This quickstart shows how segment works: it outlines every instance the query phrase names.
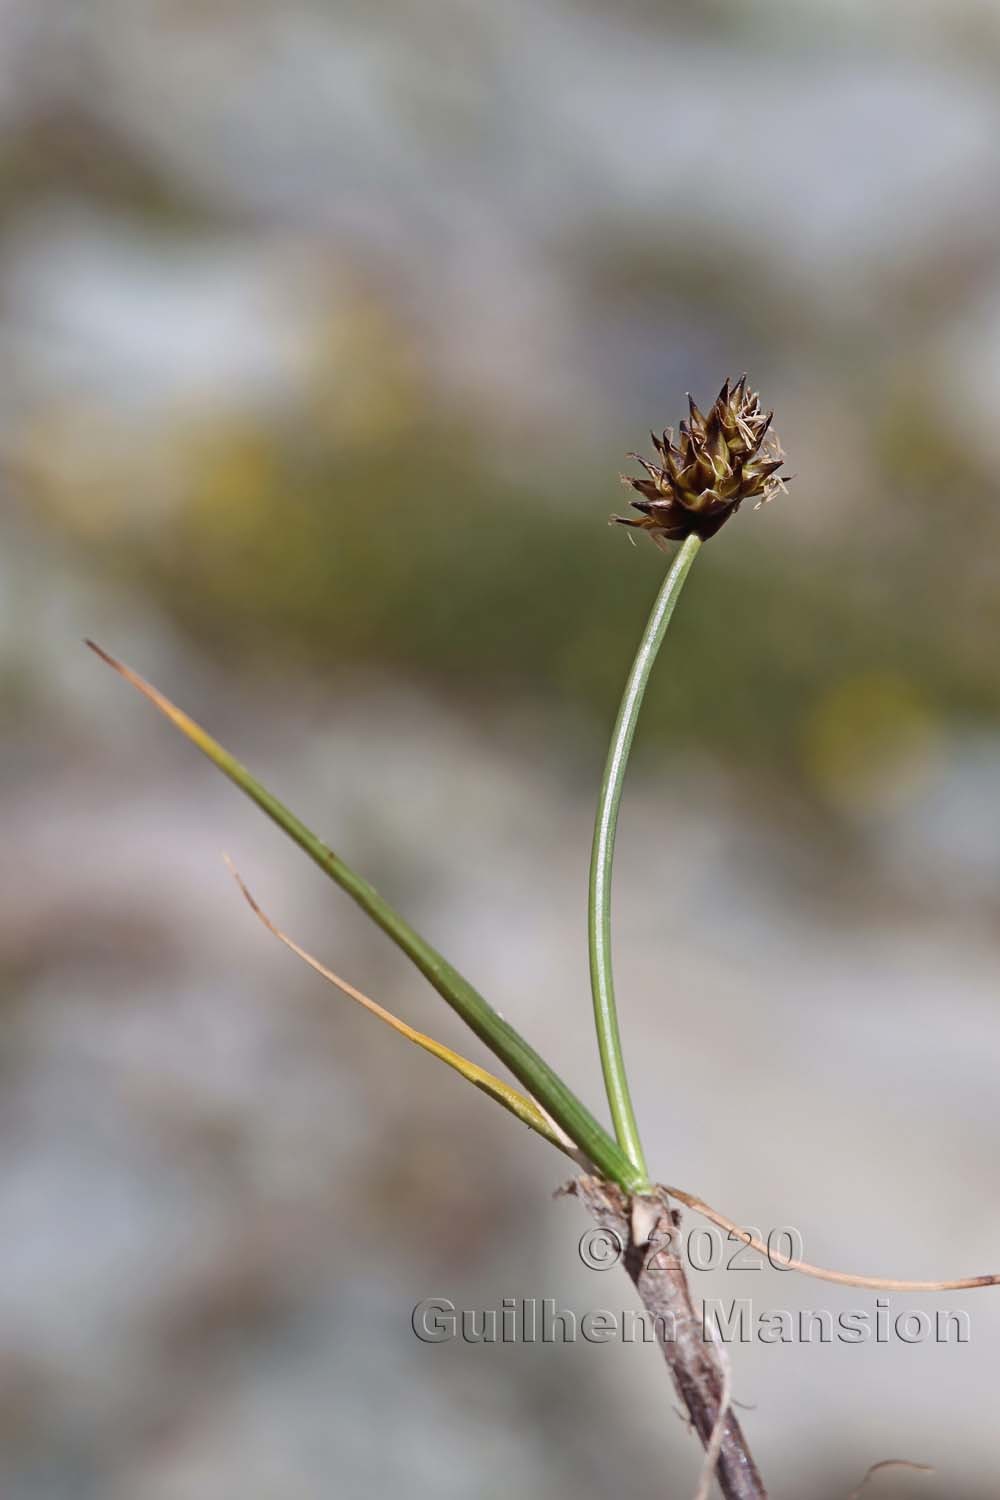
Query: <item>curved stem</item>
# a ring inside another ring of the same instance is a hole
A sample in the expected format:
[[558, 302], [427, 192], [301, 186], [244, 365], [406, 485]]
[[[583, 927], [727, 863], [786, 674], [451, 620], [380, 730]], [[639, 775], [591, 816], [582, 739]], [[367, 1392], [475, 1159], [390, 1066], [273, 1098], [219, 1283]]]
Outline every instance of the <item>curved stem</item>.
[[623, 783], [639, 714], [649, 678], [677, 600], [702, 540], [693, 534], [684, 541], [675, 556], [654, 603], [629, 674], [611, 741], [599, 797], [591, 858], [588, 915], [590, 967], [596, 1029], [607, 1096], [619, 1144], [645, 1181], [648, 1175], [629, 1090], [620, 1037], [612, 972], [610, 911], [613, 855]]

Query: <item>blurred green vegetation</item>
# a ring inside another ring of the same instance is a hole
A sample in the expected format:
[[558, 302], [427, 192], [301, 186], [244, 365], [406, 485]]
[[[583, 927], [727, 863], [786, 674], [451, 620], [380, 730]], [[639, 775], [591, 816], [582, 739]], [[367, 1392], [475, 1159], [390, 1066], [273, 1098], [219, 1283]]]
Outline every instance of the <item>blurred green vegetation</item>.
[[[625, 668], [665, 562], [657, 550], [604, 525], [613, 504], [624, 505], [612, 475], [542, 471], [533, 487], [479, 462], [468, 436], [422, 414], [419, 422], [400, 422], [377, 441], [324, 441], [322, 426], [217, 425], [178, 436], [187, 456], [190, 486], [157, 527], [121, 527], [112, 503], [102, 520], [89, 508], [77, 542], [111, 579], [151, 591], [160, 608], [199, 649], [247, 677], [304, 671], [331, 688], [338, 673], [384, 667], [429, 681], [481, 713], [525, 697], [588, 711], [603, 725], [614, 711]], [[910, 491], [911, 521], [900, 531], [897, 503], [861, 518], [843, 542], [814, 541], [782, 511], [809, 501], [802, 478], [759, 515], [747, 510], [699, 559], [650, 696], [643, 732], [783, 776], [810, 780], [840, 744], [848, 764], [885, 746], [885, 703], [844, 693], [844, 684], [881, 674], [923, 704], [926, 717], [996, 717], [1000, 696], [990, 645], [1000, 621], [989, 575], [977, 584], [963, 534], [938, 521], [947, 484], [950, 516], [961, 516], [965, 484], [953, 482], [963, 452], [935, 435], [919, 402], [889, 403], [873, 459]], [[816, 748], [824, 701], [851, 702], [848, 728], [833, 726], [831, 746]], [[60, 525], [74, 515], [61, 496]], [[927, 532], [937, 526], [940, 542], [928, 549]]]

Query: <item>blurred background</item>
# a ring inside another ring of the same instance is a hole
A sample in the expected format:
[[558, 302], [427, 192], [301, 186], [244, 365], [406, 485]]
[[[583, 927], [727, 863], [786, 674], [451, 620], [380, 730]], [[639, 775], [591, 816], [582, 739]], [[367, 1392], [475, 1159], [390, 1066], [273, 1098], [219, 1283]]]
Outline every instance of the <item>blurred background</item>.
[[[584, 901], [593, 803], [621, 682], [665, 562], [608, 525], [628, 451], [744, 369], [771, 407], [795, 477], [787, 497], [740, 517], [699, 559], [654, 681], [624, 802], [616, 893], [617, 989], [640, 1118], [654, 1172], [763, 1230], [790, 1223], [818, 1262], [903, 1277], [957, 1276], [1000, 1268], [996, 1162], [1000, 1049], [1000, 426], [1000, 7], [992, 0], [664, 3], [287, 0], [2, 0], [0, 7], [0, 435], [4, 901], [0, 905], [0, 1491], [7, 1500], [296, 1500], [317, 1496], [641, 1498], [692, 1494], [700, 1462], [654, 1348], [420, 1345], [409, 1327], [413, 1304], [433, 1294], [472, 1309], [546, 1295], [573, 1309], [634, 1307], [626, 1277], [586, 1271], [575, 1253], [584, 1211], [551, 1195], [567, 1165], [485, 1101], [326, 988], [253, 922], [220, 861], [227, 849], [270, 914], [357, 985], [442, 1039], [483, 1052], [384, 939], [175, 733], [79, 644], [94, 635], [195, 714], [410, 916], [598, 1107], [601, 1092], [589, 1014]], [[776, 1496], [846, 1497], [873, 1461], [907, 1457], [937, 1474], [883, 1473], [871, 1494], [983, 1498], [996, 1492], [998, 1297], [892, 1298], [893, 1308], [967, 1308], [970, 1344], [733, 1346], [733, 1382], [755, 1453]], [[874, 1296], [767, 1272], [694, 1275], [698, 1291], [767, 1308], [874, 1308]]]

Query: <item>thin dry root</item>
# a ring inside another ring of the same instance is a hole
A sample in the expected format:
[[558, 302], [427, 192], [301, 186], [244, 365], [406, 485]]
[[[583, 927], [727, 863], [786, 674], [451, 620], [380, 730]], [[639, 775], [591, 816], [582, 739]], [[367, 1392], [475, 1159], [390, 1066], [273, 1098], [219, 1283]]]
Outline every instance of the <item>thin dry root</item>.
[[846, 1500], [858, 1500], [864, 1490], [874, 1475], [878, 1472], [888, 1468], [904, 1468], [915, 1472], [933, 1473], [935, 1469], [931, 1466], [906, 1460], [891, 1459], [881, 1461], [871, 1465], [865, 1474], [860, 1485], [848, 1496]]
[[965, 1290], [1000, 1284], [1000, 1273], [950, 1280], [906, 1280], [855, 1275], [819, 1267], [808, 1262], [776, 1253], [748, 1231], [697, 1198], [675, 1187], [665, 1186], [663, 1191], [739, 1238], [747, 1245], [766, 1257], [772, 1264], [829, 1282], [877, 1290], [934, 1292], [939, 1291]]

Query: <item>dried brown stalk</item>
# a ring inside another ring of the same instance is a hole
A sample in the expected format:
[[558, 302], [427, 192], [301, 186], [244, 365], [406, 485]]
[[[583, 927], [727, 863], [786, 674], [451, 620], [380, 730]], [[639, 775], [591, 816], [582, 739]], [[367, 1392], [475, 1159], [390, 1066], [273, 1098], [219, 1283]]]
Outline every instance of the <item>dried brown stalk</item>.
[[624, 1264], [655, 1327], [657, 1339], [686, 1412], [710, 1458], [716, 1453], [715, 1472], [725, 1500], [766, 1500], [767, 1492], [728, 1398], [728, 1383], [719, 1353], [704, 1333], [703, 1322], [693, 1303], [682, 1261], [676, 1250], [679, 1215], [671, 1209], [664, 1190], [655, 1188], [649, 1197], [628, 1199], [616, 1186], [591, 1176], [582, 1176], [563, 1189], [580, 1198], [600, 1227], [616, 1237], [624, 1248]]

